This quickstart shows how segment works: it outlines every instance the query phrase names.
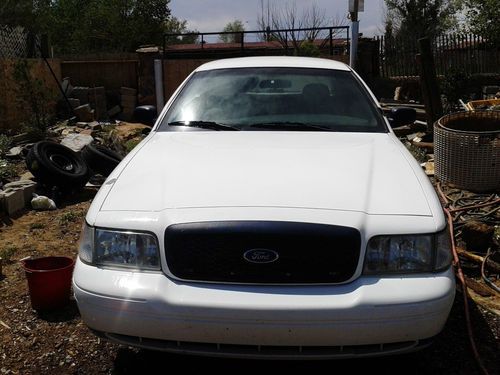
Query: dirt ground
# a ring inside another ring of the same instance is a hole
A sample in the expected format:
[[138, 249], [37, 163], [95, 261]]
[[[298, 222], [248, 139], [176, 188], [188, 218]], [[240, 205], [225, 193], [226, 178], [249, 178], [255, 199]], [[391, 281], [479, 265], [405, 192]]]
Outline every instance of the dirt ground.
[[[295, 370], [322, 371], [328, 366], [335, 371], [354, 373], [369, 368], [373, 373], [397, 374], [479, 374], [471, 352], [465, 327], [462, 295], [457, 290], [457, 297], [445, 329], [436, 339], [431, 347], [415, 354], [374, 359], [307, 362], [290, 362], [248, 361], [191, 357], [129, 348], [106, 342], [95, 337], [82, 322], [76, 305], [73, 299], [68, 307], [52, 313], [38, 314], [31, 308], [26, 279], [19, 260], [27, 256], [65, 255], [77, 257], [77, 243], [83, 219], [96, 189], [86, 189], [81, 195], [73, 197], [73, 201], [60, 202], [58, 211], [40, 212], [25, 212], [17, 218], [0, 220], [0, 249], [9, 249], [10, 261], [3, 265], [4, 278], [0, 281], [0, 374], [128, 374], [152, 372], [159, 368], [168, 369], [179, 364], [186, 371], [202, 368], [206, 371], [214, 370], [239, 371], [244, 368], [254, 371], [284, 370], [290, 372]], [[472, 325], [480, 353], [490, 374], [500, 374], [499, 356], [500, 317], [471, 302]]]

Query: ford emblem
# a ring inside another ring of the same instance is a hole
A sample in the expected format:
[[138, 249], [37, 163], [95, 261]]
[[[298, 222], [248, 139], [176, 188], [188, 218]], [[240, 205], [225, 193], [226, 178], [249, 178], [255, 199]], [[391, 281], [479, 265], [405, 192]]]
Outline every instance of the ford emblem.
[[249, 262], [254, 263], [270, 263], [274, 262], [279, 259], [279, 255], [276, 251], [267, 249], [252, 249], [247, 251], [243, 255], [244, 259]]

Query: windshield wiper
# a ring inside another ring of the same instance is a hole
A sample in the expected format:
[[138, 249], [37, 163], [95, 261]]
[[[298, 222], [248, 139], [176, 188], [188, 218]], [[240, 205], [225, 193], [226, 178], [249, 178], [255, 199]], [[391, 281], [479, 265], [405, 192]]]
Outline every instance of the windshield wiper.
[[331, 131], [332, 129], [327, 127], [323, 127], [319, 125], [310, 124], [298, 122], [267, 122], [265, 123], [257, 123], [249, 125], [251, 127], [267, 129], [286, 130], [290, 130], [305, 131], [309, 130], [318, 131]]
[[219, 130], [233, 130], [237, 131], [241, 129], [228, 125], [211, 121], [175, 121], [167, 124], [167, 125], [172, 126], [186, 126], [202, 128], [206, 129]]

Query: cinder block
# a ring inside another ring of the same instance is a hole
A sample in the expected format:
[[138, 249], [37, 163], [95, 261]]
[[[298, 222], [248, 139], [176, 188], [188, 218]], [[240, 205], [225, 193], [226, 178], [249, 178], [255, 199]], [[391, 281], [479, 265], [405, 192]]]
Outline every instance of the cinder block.
[[28, 206], [30, 203], [33, 196], [33, 195], [36, 191], [37, 184], [35, 183], [33, 184], [24, 186], [22, 190], [23, 190], [25, 205], [26, 206]]
[[127, 108], [132, 108], [136, 106], [137, 100], [136, 96], [122, 95], [121, 98], [121, 103], [122, 107]]
[[95, 95], [100, 96], [105, 96], [105, 88], [102, 86], [97, 86], [99, 87], [90, 88], [89, 90], [89, 94], [91, 98]]
[[11, 216], [25, 208], [25, 204], [24, 193], [22, 189], [17, 189], [12, 188], [7, 191], [0, 192], [0, 200], [3, 200], [3, 209], [7, 214], [7, 215]]
[[73, 98], [68, 98], [68, 101], [73, 109], [80, 106], [81, 104], [79, 99]]
[[108, 116], [111, 117], [115, 116], [121, 112], [121, 110], [120, 106], [115, 106], [108, 110]]
[[123, 87], [120, 88], [120, 93], [121, 95], [132, 96], [136, 96], [137, 94], [137, 90], [133, 88]]
[[92, 122], [94, 119], [94, 110], [91, 109], [89, 104], [85, 104], [74, 109], [75, 114], [76, 114], [81, 122]]
[[87, 87], [74, 87], [72, 93], [72, 97], [80, 100], [80, 104], [83, 105], [88, 103], [89, 101], [89, 88]]

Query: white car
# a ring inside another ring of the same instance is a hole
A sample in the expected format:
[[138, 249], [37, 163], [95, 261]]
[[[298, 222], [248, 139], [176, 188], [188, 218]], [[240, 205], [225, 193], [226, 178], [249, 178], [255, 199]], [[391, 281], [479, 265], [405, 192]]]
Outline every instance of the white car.
[[[254, 57], [214, 61], [197, 68], [182, 84], [164, 108], [150, 134], [115, 169], [100, 190], [88, 211], [73, 280], [74, 293], [84, 322], [98, 335], [119, 343], [149, 349], [214, 356], [262, 358], [331, 358], [381, 355], [408, 352], [427, 346], [442, 329], [451, 309], [455, 288], [446, 221], [433, 187], [417, 163], [393, 133], [374, 95], [353, 70], [339, 62], [323, 59], [291, 57]], [[392, 125], [408, 121], [414, 112], [395, 111]]]

